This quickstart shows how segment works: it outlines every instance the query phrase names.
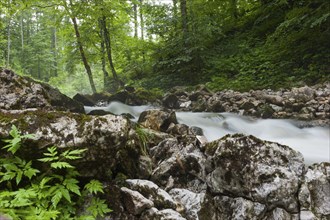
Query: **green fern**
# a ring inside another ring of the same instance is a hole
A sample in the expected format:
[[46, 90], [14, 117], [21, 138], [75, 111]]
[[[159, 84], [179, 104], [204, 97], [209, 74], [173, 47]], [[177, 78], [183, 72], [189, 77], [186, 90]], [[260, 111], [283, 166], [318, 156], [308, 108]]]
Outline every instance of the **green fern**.
[[[35, 137], [32, 135], [22, 135], [16, 127], [12, 126], [10, 133], [11, 139], [4, 141], [8, 144], [2, 149], [6, 149], [9, 154], [5, 157], [0, 159], [0, 182], [1, 186], [6, 186], [5, 189], [0, 190], [0, 214], [3, 213], [10, 219], [44, 220], [61, 219], [73, 220], [78, 219], [95, 219], [112, 211], [102, 199], [95, 198], [96, 194], [104, 192], [102, 184], [96, 180], [92, 180], [80, 190], [79, 182], [76, 178], [80, 175], [70, 161], [80, 159], [85, 149], [67, 150], [60, 154], [55, 146], [47, 148], [47, 152], [43, 153], [44, 157], [36, 160], [45, 164], [46, 169], [40, 170], [33, 167], [33, 161], [27, 161], [15, 155], [20, 148], [23, 139]], [[95, 194], [87, 210], [87, 215], [78, 216], [77, 211], [86, 199], [83, 198], [92, 194]]]

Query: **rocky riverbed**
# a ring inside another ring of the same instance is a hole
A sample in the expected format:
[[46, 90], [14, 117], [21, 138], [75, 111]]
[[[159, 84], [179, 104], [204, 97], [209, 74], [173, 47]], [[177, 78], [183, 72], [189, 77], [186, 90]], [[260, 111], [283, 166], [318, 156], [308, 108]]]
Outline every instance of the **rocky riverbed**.
[[[242, 93], [227, 91], [213, 93], [204, 88], [189, 92], [177, 88], [167, 94], [159, 103], [168, 109], [155, 109], [144, 112], [136, 122], [130, 121], [127, 117], [109, 114], [99, 115], [87, 115], [82, 112], [83, 104], [72, 100], [50, 86], [19, 76], [8, 70], [0, 70], [0, 139], [7, 138], [11, 125], [15, 124], [22, 132], [36, 134], [37, 140], [25, 143], [27, 153], [32, 157], [38, 155], [45, 146], [56, 145], [60, 149], [88, 147], [85, 157], [76, 166], [85, 178], [99, 178], [106, 187], [106, 196], [110, 206], [114, 211], [104, 219], [171, 219], [175, 220], [186, 219], [190, 220], [245, 219], [296, 219], [313, 220], [330, 218], [330, 163], [326, 162], [305, 166], [303, 155], [287, 146], [240, 134], [232, 134], [211, 142], [204, 142], [199, 129], [178, 123], [174, 109], [190, 111], [225, 111], [267, 118], [291, 118], [304, 119], [308, 125], [317, 124], [328, 126], [330, 92], [328, 84], [315, 87], [305, 87], [275, 92], [270, 90]], [[125, 90], [120, 96], [127, 104], [134, 104], [134, 94]]]

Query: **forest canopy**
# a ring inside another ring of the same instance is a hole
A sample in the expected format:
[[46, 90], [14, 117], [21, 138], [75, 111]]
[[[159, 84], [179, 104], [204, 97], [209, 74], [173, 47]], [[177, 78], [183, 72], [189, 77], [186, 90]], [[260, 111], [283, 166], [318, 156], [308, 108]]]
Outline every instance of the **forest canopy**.
[[232, 89], [243, 91], [251, 89], [276, 88], [307, 84], [315, 84], [329, 80], [330, 17], [329, 2], [322, 0], [171, 0], [163, 1], [145, 0], [5, 0], [0, 2], [0, 65], [14, 70], [18, 73], [49, 83], [69, 95], [106, 91], [114, 92], [125, 85], [150, 89], [155, 88], [165, 90], [174, 86], [193, 86], [199, 84], [205, 84], [213, 90]]

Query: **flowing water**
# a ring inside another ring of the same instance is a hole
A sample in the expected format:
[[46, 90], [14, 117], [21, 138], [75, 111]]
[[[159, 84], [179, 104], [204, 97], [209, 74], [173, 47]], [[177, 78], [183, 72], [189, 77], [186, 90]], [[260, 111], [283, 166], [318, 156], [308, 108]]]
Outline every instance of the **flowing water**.
[[[301, 152], [304, 156], [306, 164], [309, 164], [317, 162], [330, 162], [330, 127], [324, 127], [300, 128], [296, 126], [296, 122], [292, 120], [272, 119], [251, 119], [251, 118], [231, 113], [211, 113], [203, 112], [199, 113], [191, 112], [176, 112], [177, 118], [180, 123], [190, 126], [196, 126], [202, 128], [206, 137], [210, 141], [215, 140], [222, 137], [227, 134], [241, 133], [252, 135], [264, 140], [272, 141], [289, 146], [294, 149]], [[97, 109], [105, 110], [116, 114], [129, 113], [135, 117], [136, 122], [141, 112], [155, 107], [149, 106], [129, 106], [119, 102], [113, 102], [105, 107], [85, 107], [86, 114], [92, 110]]]

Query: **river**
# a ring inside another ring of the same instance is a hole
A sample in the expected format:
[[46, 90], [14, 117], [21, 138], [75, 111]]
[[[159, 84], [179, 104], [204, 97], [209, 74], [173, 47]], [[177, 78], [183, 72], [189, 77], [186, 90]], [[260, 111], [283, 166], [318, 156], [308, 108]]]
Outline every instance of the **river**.
[[[305, 159], [305, 164], [311, 164], [317, 162], [330, 162], [330, 127], [322, 127], [300, 128], [297, 125], [297, 121], [281, 119], [256, 119], [231, 113], [188, 112], [176, 112], [177, 119], [179, 123], [202, 128], [208, 141], [212, 141], [222, 137], [227, 134], [241, 133], [255, 136], [261, 139], [276, 142], [288, 146], [302, 153]], [[115, 114], [129, 113], [136, 118], [132, 120], [137, 122], [140, 113], [146, 110], [156, 108], [151, 106], [129, 106], [119, 102], [111, 102], [108, 106], [102, 107], [85, 107], [86, 114], [95, 109], [100, 109], [111, 112]]]

